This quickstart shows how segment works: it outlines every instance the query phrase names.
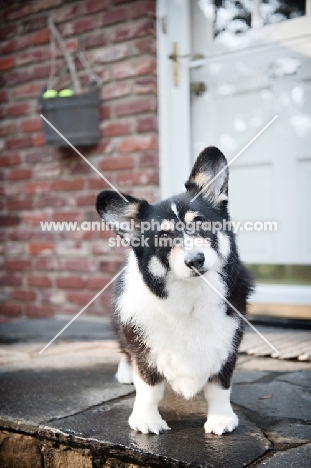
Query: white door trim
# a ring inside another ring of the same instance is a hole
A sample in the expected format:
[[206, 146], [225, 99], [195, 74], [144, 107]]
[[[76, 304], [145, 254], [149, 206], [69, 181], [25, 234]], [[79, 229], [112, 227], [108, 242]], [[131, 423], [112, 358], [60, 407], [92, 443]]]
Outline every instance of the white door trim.
[[[185, 182], [191, 170], [191, 149], [190, 130], [191, 126], [190, 113], [190, 89], [189, 68], [183, 63], [179, 62], [179, 85], [175, 87], [173, 81], [173, 65], [168, 57], [172, 53], [173, 43], [178, 42], [178, 54], [190, 54], [190, 24], [189, 1], [181, 2], [177, 0], [157, 0], [157, 48], [158, 96], [159, 136], [160, 171], [160, 183], [161, 197], [165, 198], [182, 191], [181, 178], [175, 176], [177, 171]], [[174, 21], [172, 21], [172, 11], [174, 11]], [[166, 22], [166, 32], [162, 25]]]

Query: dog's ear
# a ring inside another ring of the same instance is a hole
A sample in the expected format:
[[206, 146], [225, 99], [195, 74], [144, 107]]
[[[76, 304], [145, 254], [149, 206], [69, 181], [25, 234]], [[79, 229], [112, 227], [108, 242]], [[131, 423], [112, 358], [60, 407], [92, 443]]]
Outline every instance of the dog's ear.
[[142, 210], [147, 208], [148, 202], [145, 200], [138, 199], [131, 196], [122, 194], [127, 201], [124, 200], [116, 191], [107, 190], [99, 193], [96, 202], [96, 208], [99, 215], [109, 227], [122, 237], [130, 236], [131, 237], [139, 235], [140, 231], [140, 225], [139, 221]]
[[188, 191], [192, 191], [195, 193], [202, 192], [202, 196], [208, 199], [218, 205], [223, 202], [228, 200], [228, 177], [229, 175], [226, 158], [218, 148], [210, 146], [204, 149], [199, 155], [193, 167], [188, 180], [185, 184], [185, 186]]

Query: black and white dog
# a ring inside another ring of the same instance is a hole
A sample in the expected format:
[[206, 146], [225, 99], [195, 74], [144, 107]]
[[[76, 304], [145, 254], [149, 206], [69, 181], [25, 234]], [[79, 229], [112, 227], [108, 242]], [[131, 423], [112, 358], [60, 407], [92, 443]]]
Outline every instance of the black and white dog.
[[[207, 421], [204, 426], [205, 432], [219, 435], [234, 430], [239, 423], [230, 403], [231, 380], [243, 331], [243, 319], [216, 293], [215, 289], [243, 314], [246, 313], [247, 299], [252, 287], [251, 277], [239, 259], [234, 233], [230, 230], [214, 230], [209, 228], [214, 223], [229, 226], [228, 201], [228, 172], [226, 158], [216, 147], [208, 147], [198, 156], [186, 185], [186, 192], [160, 202], [152, 203], [126, 195], [127, 203], [115, 191], [103, 191], [98, 195], [96, 207], [101, 218], [107, 223], [113, 225], [117, 233], [129, 239], [132, 249], [127, 261], [125, 270], [116, 282], [113, 299], [113, 321], [123, 356], [120, 361], [116, 377], [120, 383], [135, 383], [136, 397], [129, 424], [132, 429], [145, 433], [157, 433], [170, 429], [158, 411], [158, 405], [163, 397], [166, 383], [175, 391], [189, 399], [203, 389], [208, 405]], [[191, 201], [200, 192], [196, 199]]]

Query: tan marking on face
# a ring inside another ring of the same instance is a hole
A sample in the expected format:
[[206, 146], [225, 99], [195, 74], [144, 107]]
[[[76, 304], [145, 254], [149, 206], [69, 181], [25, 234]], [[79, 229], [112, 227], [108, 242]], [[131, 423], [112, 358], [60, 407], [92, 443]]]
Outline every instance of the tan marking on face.
[[139, 207], [139, 204], [137, 203], [129, 203], [126, 205], [125, 212], [125, 216], [132, 217], [133, 217], [137, 216]]
[[162, 229], [160, 230], [167, 231], [174, 231], [174, 224], [169, 220], [164, 219], [161, 224], [160, 228]]
[[185, 223], [188, 224], [192, 222], [193, 222], [194, 218], [200, 213], [192, 211], [188, 211], [187, 213], [186, 211], [185, 218]]

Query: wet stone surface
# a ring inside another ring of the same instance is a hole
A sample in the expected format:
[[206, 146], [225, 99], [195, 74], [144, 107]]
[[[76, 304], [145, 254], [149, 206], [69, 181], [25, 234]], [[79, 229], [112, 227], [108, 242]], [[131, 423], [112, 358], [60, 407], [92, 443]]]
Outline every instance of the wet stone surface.
[[132, 409], [134, 394], [134, 386], [120, 385], [114, 378], [119, 355], [115, 346], [108, 341], [111, 337], [111, 330], [105, 326], [105, 346], [100, 342], [87, 343], [93, 338], [102, 339], [103, 328], [98, 322], [82, 324], [72, 329], [64, 342], [53, 345], [39, 358], [38, 351], [44, 342], [48, 342], [52, 334], [61, 328], [59, 321], [52, 322], [50, 327], [46, 323], [34, 321], [26, 325], [25, 346], [21, 342], [23, 331], [21, 326], [8, 326], [3, 333], [3, 342], [7, 342], [0, 353], [0, 430], [3, 441], [0, 447], [7, 446], [7, 457], [15, 455], [15, 449], [23, 452], [23, 444], [29, 443], [29, 450], [38, 454], [39, 467], [42, 461], [44, 468], [54, 466], [131, 468], [136, 467], [179, 468], [192, 467], [213, 468], [263, 467], [274, 468], [291, 466], [301, 468], [310, 467], [311, 413], [311, 399], [310, 388], [311, 364], [240, 355], [235, 373], [231, 400], [240, 420], [239, 426], [233, 433], [220, 436], [205, 433], [203, 427], [207, 413], [206, 403], [202, 394], [189, 401], [168, 391], [160, 407], [160, 412], [171, 428], [169, 432], [159, 435], [144, 435], [131, 430], [127, 421]]
[[70, 415], [106, 401], [131, 393], [135, 388], [131, 385], [122, 385], [117, 382], [114, 377], [116, 369], [114, 365], [106, 366], [95, 366], [89, 369], [44, 370], [36, 371], [31, 370], [14, 372], [6, 372], [0, 373], [0, 415], [2, 419], [8, 418], [19, 421], [27, 421], [38, 424], [45, 421]]
[[296, 468], [309, 468], [311, 464], [311, 443], [303, 446], [296, 448], [289, 449], [285, 451], [278, 452], [270, 458], [265, 459], [262, 463], [256, 465], [261, 468], [289, 468], [287, 467]]
[[172, 430], [158, 436], [153, 434], [144, 435], [131, 430], [127, 423], [132, 407], [134, 398], [125, 399], [121, 402], [106, 404], [65, 419], [50, 423], [49, 427], [60, 430], [65, 433], [84, 439], [92, 439], [104, 444], [128, 447], [140, 454], [142, 460], [151, 453], [156, 457], [161, 457], [177, 461], [194, 466], [209, 466], [222, 468], [228, 466], [233, 468], [242, 466], [262, 455], [272, 446], [255, 424], [246, 419], [242, 413], [238, 411], [240, 425], [233, 433], [220, 436], [204, 433], [203, 425], [206, 419], [205, 415], [206, 411], [203, 396], [199, 396], [189, 402], [184, 402], [176, 396], [169, 395], [162, 404], [161, 414], [167, 421]]
[[249, 385], [237, 385], [233, 387], [231, 399], [235, 403], [251, 410], [263, 416], [272, 417], [279, 417], [306, 420], [311, 420], [311, 392], [308, 388], [290, 384], [286, 382], [274, 380], [268, 383], [257, 383]]
[[311, 441], [311, 423], [309, 424], [296, 423], [292, 421], [283, 422], [269, 426], [265, 432], [270, 440], [275, 443], [306, 443]]

